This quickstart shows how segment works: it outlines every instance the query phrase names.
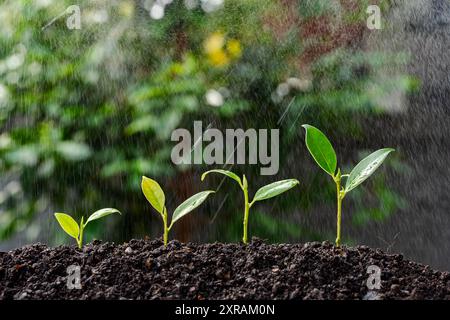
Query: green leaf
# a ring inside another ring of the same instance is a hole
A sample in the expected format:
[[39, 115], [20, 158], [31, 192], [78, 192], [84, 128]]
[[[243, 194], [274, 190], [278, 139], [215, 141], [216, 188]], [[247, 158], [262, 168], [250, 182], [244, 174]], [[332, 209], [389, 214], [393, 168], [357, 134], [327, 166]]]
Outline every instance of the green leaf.
[[146, 198], [155, 210], [162, 215], [164, 215], [163, 211], [165, 206], [165, 196], [163, 191], [160, 186], [156, 181], [144, 176], [143, 175], [141, 187], [144, 194]]
[[299, 181], [295, 179], [289, 179], [285, 180], [279, 181], [272, 183], [260, 188], [256, 193], [252, 202], [259, 201], [275, 197], [289, 190], [299, 184]]
[[306, 124], [301, 126], [306, 129], [306, 137], [305, 139], [307, 147], [310, 153], [318, 165], [325, 171], [329, 174], [334, 177], [336, 171], [337, 163], [337, 157], [332, 145], [326, 136], [318, 129], [312, 126]]
[[383, 162], [389, 154], [395, 150], [391, 148], [384, 148], [386, 149], [381, 149], [374, 152], [359, 162], [355, 168], [351, 172], [346, 182], [345, 192], [349, 192], [363, 182], [373, 174]]
[[227, 176], [233, 179], [238, 182], [241, 187], [242, 185], [242, 183], [240, 178], [234, 173], [230, 171], [218, 169], [213, 169], [215, 170], [210, 170], [202, 174], [201, 178], [202, 182], [208, 174], [211, 173], [219, 173]]
[[36, 165], [39, 159], [39, 153], [37, 148], [33, 145], [26, 145], [15, 149], [11, 150], [13, 151], [8, 152], [4, 155], [5, 159], [12, 164], [18, 164], [26, 166], [32, 166]]
[[142, 117], [135, 120], [130, 124], [126, 127], [125, 132], [126, 134], [131, 135], [141, 132], [151, 130], [149, 129], [154, 129], [157, 123], [159, 123], [159, 119], [153, 115], [151, 114]]
[[176, 208], [173, 214], [171, 224], [169, 228], [171, 228], [174, 223], [182, 217], [189, 213], [196, 208], [205, 201], [210, 194], [215, 192], [216, 191], [207, 190], [209, 191], [204, 191], [196, 194], [192, 196], [186, 200]]
[[77, 223], [71, 216], [64, 213], [55, 213], [54, 215], [62, 229], [70, 236], [76, 239], [78, 238], [79, 234], [79, 227]]
[[93, 213], [87, 220], [85, 224], [86, 225], [90, 222], [115, 213], [122, 214], [117, 209], [111, 208], [103, 208], [105, 209], [101, 209]]
[[56, 147], [57, 152], [68, 161], [81, 161], [87, 159], [92, 155], [92, 151], [87, 144], [73, 141], [64, 141], [57, 144]]

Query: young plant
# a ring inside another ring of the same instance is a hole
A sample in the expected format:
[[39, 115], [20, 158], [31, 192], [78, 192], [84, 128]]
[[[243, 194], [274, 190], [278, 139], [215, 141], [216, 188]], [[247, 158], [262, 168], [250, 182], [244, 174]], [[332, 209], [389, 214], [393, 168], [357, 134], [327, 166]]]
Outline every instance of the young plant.
[[94, 212], [87, 220], [85, 224], [83, 215], [81, 219], [79, 226], [77, 223], [70, 215], [63, 213], [55, 213], [54, 215], [62, 229], [70, 236], [74, 238], [77, 242], [78, 248], [82, 249], [83, 240], [83, 236], [84, 230], [88, 223], [95, 220], [102, 218], [111, 214], [116, 213], [121, 214], [117, 209], [111, 208], [105, 208]]
[[285, 192], [299, 184], [299, 181], [295, 179], [290, 179], [279, 181], [272, 183], [260, 188], [256, 193], [252, 201], [249, 203], [248, 187], [248, 183], [244, 174], [242, 180], [234, 173], [230, 171], [217, 169], [215, 170], [211, 170], [206, 172], [201, 176], [202, 182], [209, 173], [217, 173], [222, 174], [236, 181], [239, 185], [243, 192], [244, 198], [244, 209], [243, 232], [243, 236], [242, 240], [244, 244], [248, 244], [248, 220], [250, 208], [252, 207], [255, 202], [265, 200], [279, 195]]
[[[308, 150], [318, 165], [327, 173], [332, 177], [336, 185], [337, 201], [337, 229], [336, 246], [339, 247], [341, 242], [341, 215], [342, 201], [347, 193], [354, 189], [372, 175], [394, 149], [390, 148], [381, 149], [374, 152], [365, 158], [356, 165], [350, 174], [341, 174], [341, 170], [337, 166], [337, 157], [332, 145], [326, 136], [318, 129], [305, 123], [306, 137], [305, 139]], [[345, 187], [341, 188], [341, 179], [345, 177], [346, 179]]]
[[163, 221], [163, 231], [164, 229], [163, 237], [164, 245], [167, 245], [168, 241], [168, 235], [175, 222], [192, 211], [205, 201], [210, 194], [216, 192], [210, 190], [197, 193], [186, 200], [176, 208], [173, 213], [170, 225], [168, 223], [168, 213], [165, 204], [165, 195], [161, 187], [156, 181], [144, 176], [142, 179], [141, 188], [146, 198], [151, 205], [160, 215]]

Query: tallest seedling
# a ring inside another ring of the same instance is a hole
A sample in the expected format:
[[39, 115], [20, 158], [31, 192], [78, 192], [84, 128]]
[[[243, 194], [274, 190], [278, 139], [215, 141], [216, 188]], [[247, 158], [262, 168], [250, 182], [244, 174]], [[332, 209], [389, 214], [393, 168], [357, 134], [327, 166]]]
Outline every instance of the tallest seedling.
[[[337, 157], [332, 145], [326, 136], [318, 129], [310, 125], [306, 124], [302, 126], [306, 129], [306, 144], [310, 153], [318, 165], [327, 173], [332, 177], [336, 185], [337, 201], [337, 231], [336, 246], [340, 247], [341, 239], [341, 229], [342, 201], [347, 193], [357, 187], [374, 173], [386, 158], [394, 149], [388, 148], [381, 149], [374, 152], [365, 158], [352, 170], [350, 174], [341, 174], [341, 170], [337, 166]], [[345, 187], [341, 187], [341, 179], [347, 177]]]

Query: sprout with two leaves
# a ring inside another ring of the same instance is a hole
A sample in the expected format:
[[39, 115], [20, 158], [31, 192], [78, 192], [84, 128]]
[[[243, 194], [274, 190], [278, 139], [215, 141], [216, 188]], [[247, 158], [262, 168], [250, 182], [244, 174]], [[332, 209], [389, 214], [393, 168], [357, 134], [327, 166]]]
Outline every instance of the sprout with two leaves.
[[[337, 166], [337, 157], [332, 145], [326, 136], [318, 129], [305, 123], [306, 137], [305, 139], [308, 150], [318, 165], [327, 173], [332, 177], [336, 185], [337, 201], [337, 229], [336, 246], [339, 247], [341, 242], [341, 213], [342, 201], [346, 194], [358, 186], [373, 174], [383, 162], [386, 158], [395, 149], [389, 148], [380, 149], [374, 152], [359, 162], [349, 174], [341, 174], [341, 170]], [[341, 178], [346, 177], [345, 187], [341, 188]]]
[[144, 176], [142, 179], [141, 188], [146, 198], [151, 205], [160, 215], [163, 221], [163, 231], [164, 229], [163, 237], [164, 245], [167, 245], [168, 241], [168, 235], [175, 222], [192, 211], [205, 201], [210, 194], [216, 192], [209, 190], [198, 193], [190, 197], [177, 207], [173, 213], [170, 225], [168, 223], [168, 213], [165, 204], [165, 195], [159, 184], [154, 180]]
[[117, 209], [111, 208], [105, 208], [95, 212], [89, 217], [84, 224], [84, 217], [82, 216], [81, 220], [79, 225], [70, 215], [63, 213], [55, 213], [54, 215], [62, 229], [70, 236], [73, 237], [76, 241], [79, 249], [81, 249], [83, 244], [83, 238], [84, 230], [88, 223], [95, 220], [102, 218], [111, 214], [116, 213], [121, 214]]
[[243, 232], [243, 236], [242, 240], [244, 244], [248, 244], [248, 221], [250, 208], [252, 207], [255, 202], [265, 200], [279, 195], [285, 192], [299, 184], [299, 181], [295, 179], [289, 179], [275, 182], [267, 185], [259, 189], [256, 193], [252, 201], [249, 203], [248, 187], [248, 183], [245, 174], [242, 179], [234, 173], [230, 171], [217, 169], [204, 172], [201, 178], [202, 182], [209, 173], [217, 173], [222, 174], [236, 181], [239, 185], [243, 192], [244, 198], [244, 209]]

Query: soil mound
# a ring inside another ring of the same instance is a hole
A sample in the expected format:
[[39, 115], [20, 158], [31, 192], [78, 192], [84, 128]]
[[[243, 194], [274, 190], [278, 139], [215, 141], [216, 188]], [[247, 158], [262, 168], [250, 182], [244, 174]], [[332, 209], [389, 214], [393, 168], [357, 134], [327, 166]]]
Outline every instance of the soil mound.
[[[39, 244], [24, 247], [5, 253], [0, 253], [0, 299], [221, 299], [450, 299], [450, 273], [433, 270], [427, 266], [406, 260], [400, 254], [389, 254], [363, 246], [335, 248], [331, 243], [281, 244], [268, 244], [258, 239], [254, 239], [249, 245], [216, 243], [208, 244], [184, 244], [172, 240], [165, 248], [160, 240], [133, 240], [121, 245], [96, 241], [79, 250], [74, 246], [63, 246], [52, 248]], [[374, 265], [381, 269], [381, 289], [369, 290], [367, 284], [369, 276], [368, 267]], [[79, 266], [81, 289], [69, 289], [67, 268], [72, 265]]]

